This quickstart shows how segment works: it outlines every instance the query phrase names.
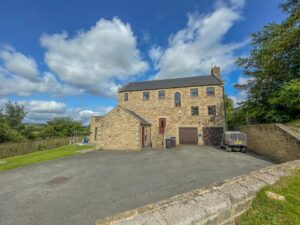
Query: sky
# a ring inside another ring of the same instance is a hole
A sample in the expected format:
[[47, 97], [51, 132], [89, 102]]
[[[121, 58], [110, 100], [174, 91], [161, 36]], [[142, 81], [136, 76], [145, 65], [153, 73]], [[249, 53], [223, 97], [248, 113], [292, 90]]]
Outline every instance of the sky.
[[68, 116], [87, 124], [90, 116], [103, 115], [116, 106], [117, 89], [128, 82], [155, 79], [162, 79], [193, 76], [209, 75], [212, 65], [220, 66], [226, 93], [237, 103], [245, 98], [245, 93], [236, 91], [234, 84], [247, 82], [248, 78], [244, 76], [241, 69], [235, 63], [237, 57], [247, 56], [251, 49], [250, 35], [258, 31], [266, 24], [283, 20], [284, 16], [278, 7], [281, 1], [276, 0], [132, 0], [2, 0], [0, 4], [0, 108], [7, 101], [16, 102], [24, 106], [27, 113], [25, 123], [44, 123], [48, 120], [57, 117]]

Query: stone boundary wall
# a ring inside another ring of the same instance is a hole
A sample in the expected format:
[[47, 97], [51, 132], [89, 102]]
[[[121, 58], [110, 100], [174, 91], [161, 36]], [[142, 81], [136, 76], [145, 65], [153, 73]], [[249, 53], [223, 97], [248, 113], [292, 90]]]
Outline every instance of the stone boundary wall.
[[262, 124], [258, 125], [249, 125], [240, 127], [240, 130], [246, 133], [247, 137], [248, 146], [249, 150], [253, 151], [259, 154], [267, 156], [278, 162], [285, 162], [293, 160], [300, 159], [300, 136], [287, 127], [282, 124]]
[[240, 176], [225, 180], [221, 183], [214, 184], [208, 187], [199, 189], [148, 205], [96, 221], [96, 225], [183, 225], [190, 225], [194, 224], [201, 225], [210, 225], [214, 224], [227, 225], [234, 224], [236, 219], [249, 208], [253, 199], [258, 191], [265, 186], [273, 184], [281, 177], [290, 175], [294, 169], [300, 169], [300, 160], [297, 160], [269, 167]]

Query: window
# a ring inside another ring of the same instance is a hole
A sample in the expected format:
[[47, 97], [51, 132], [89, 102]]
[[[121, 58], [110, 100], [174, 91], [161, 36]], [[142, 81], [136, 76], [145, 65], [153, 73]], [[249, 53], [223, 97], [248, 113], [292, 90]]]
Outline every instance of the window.
[[164, 134], [165, 129], [166, 125], [166, 118], [159, 118], [159, 134]]
[[178, 92], [177, 91], [174, 95], [174, 103], [176, 107], [180, 107], [181, 105], [181, 94]]
[[199, 114], [199, 107], [197, 106], [192, 106], [191, 109], [191, 115], [194, 116], [198, 116]]
[[210, 106], [208, 106], [208, 115], [216, 115], [216, 106], [214, 105]]
[[198, 95], [198, 88], [191, 88], [190, 91], [190, 96], [193, 97], [197, 97]]
[[124, 93], [124, 101], [128, 101], [128, 93]]
[[207, 86], [206, 91], [207, 96], [214, 96], [215, 94], [215, 88], [213, 87], [208, 87]]
[[144, 91], [143, 94], [143, 100], [149, 100], [150, 94], [149, 96], [149, 91]]
[[159, 90], [158, 93], [158, 98], [161, 99], [165, 99], [165, 91], [163, 90]]

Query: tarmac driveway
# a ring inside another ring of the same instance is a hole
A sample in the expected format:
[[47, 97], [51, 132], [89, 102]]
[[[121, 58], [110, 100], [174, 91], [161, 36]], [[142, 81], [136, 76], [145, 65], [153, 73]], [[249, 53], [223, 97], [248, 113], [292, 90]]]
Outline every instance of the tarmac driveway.
[[29, 166], [0, 173], [0, 225], [94, 225], [97, 219], [137, 207], [178, 194], [190, 191], [197, 188], [257, 169], [273, 164], [254, 155], [239, 153], [228, 153], [211, 147], [184, 146], [180, 148], [161, 151], [155, 150], [145, 150], [141, 152], [126, 152], [96, 151]]

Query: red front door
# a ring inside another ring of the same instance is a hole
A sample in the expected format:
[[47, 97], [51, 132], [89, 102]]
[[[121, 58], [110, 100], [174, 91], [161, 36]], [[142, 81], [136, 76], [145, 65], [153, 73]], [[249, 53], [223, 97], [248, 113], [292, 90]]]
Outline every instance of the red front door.
[[144, 127], [142, 127], [142, 147], [144, 147], [145, 134]]

